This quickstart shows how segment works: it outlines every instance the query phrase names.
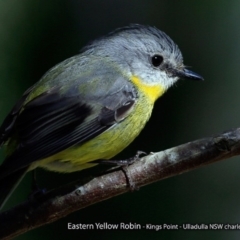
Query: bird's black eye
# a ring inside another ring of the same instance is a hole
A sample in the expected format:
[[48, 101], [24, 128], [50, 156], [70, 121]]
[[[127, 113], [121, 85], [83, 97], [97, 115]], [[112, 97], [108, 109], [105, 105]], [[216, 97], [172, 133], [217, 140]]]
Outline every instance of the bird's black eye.
[[153, 66], [155, 67], [159, 67], [162, 63], [163, 61], [163, 57], [160, 55], [155, 55], [151, 57], [151, 61]]

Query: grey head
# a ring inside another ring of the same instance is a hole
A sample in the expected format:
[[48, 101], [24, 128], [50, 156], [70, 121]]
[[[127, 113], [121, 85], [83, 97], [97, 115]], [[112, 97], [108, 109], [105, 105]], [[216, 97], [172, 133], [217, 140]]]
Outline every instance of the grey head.
[[180, 78], [203, 80], [201, 76], [185, 68], [182, 55], [177, 45], [173, 42], [171, 38], [157, 28], [153, 27], [136, 24], [132, 24], [129, 26], [117, 29], [116, 30], [101, 38], [94, 41], [81, 50], [84, 55], [90, 55], [111, 61], [116, 67], [121, 68], [121, 71], [130, 78], [135, 75], [143, 80], [145, 84], [154, 85], [160, 84], [165, 89], [167, 89]]

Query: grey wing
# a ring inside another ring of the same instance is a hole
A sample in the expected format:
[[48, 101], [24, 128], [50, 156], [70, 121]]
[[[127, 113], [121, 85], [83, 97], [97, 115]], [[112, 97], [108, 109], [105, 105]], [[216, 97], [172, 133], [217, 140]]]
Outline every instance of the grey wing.
[[[79, 145], [93, 138], [107, 130], [108, 128], [127, 117], [129, 113], [134, 106], [136, 99], [136, 94], [132, 85], [124, 79], [118, 78], [119, 83], [114, 82], [109, 87], [105, 95], [93, 97], [93, 92], [89, 99], [80, 96], [76, 94], [70, 89], [65, 95], [61, 93], [56, 89], [51, 91], [45, 92], [33, 99], [20, 109], [14, 119], [10, 121], [5, 120], [2, 128], [2, 132], [9, 128], [7, 132], [17, 134], [17, 145], [14, 151], [4, 162], [0, 168], [0, 178], [3, 178], [14, 172], [27, 167], [33, 162], [50, 156], [75, 145]], [[8, 137], [12, 136], [10, 133]]]

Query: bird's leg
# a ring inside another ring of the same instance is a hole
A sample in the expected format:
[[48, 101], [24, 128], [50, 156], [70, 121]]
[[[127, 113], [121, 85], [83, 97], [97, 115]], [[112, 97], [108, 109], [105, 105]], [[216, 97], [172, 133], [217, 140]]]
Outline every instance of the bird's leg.
[[136, 155], [135, 156], [128, 159], [122, 160], [101, 160], [93, 161], [100, 164], [110, 165], [115, 166], [109, 170], [112, 170], [120, 167], [124, 173], [125, 177], [126, 177], [128, 184], [132, 192], [139, 189], [136, 185], [132, 179], [131, 175], [127, 167], [128, 166], [139, 160], [141, 155], [146, 155], [146, 153], [142, 151], [137, 151]]
[[142, 151], [137, 151], [136, 155], [133, 157], [123, 160], [102, 160], [102, 159], [94, 161], [92, 162], [96, 163], [108, 165], [117, 166], [122, 167], [130, 165], [139, 160], [141, 155], [146, 155], [146, 153]]

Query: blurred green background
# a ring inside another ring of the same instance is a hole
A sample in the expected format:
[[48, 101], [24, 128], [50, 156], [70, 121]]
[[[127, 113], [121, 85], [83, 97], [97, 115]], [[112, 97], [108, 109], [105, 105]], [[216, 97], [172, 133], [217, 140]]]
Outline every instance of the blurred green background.
[[[60, 0], [56, 1], [24, 0], [0, 0], [0, 120], [2, 121], [15, 102], [27, 88], [33, 84], [51, 67], [63, 60], [77, 53], [87, 42], [116, 28], [131, 23], [139, 23], [153, 25], [166, 32], [180, 47], [187, 65], [205, 78], [204, 82], [181, 81], [157, 102], [151, 119], [142, 133], [117, 159], [133, 156], [137, 150], [151, 151], [155, 152], [200, 138], [210, 136], [240, 126], [239, 104], [240, 100], [240, 79], [239, 75], [240, 61], [240, 2], [236, 0], [225, 1], [187, 0], [144, 0], [140, 1], [114, 0]], [[117, 223], [124, 222], [161, 224], [204, 223], [240, 223], [240, 195], [239, 158], [235, 158], [214, 164], [142, 188], [138, 191], [117, 197], [76, 212], [61, 220], [29, 232], [16, 239], [25, 239], [124, 239], [191, 239], [239, 239], [239, 231], [150, 231], [145, 230], [137, 231], [67, 231], [67, 223], [91, 223], [100, 222]], [[48, 189], [77, 178], [82, 173], [64, 175], [38, 170], [39, 185]], [[25, 199], [30, 191], [30, 178], [29, 173], [9, 202], [8, 207]]]

